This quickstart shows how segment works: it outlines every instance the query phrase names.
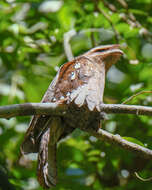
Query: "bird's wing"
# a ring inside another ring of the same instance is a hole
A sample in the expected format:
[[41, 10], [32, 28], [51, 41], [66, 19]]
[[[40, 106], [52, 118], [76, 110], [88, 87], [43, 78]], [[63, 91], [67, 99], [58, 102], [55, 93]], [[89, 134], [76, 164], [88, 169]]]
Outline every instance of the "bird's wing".
[[67, 103], [69, 103], [73, 102], [79, 107], [80, 107], [85, 104], [86, 105], [87, 105], [89, 110], [92, 111], [96, 108], [99, 112], [100, 110], [99, 106], [102, 101], [103, 103], [103, 96], [105, 80], [105, 72], [104, 63], [99, 65], [88, 58], [84, 56], [81, 56], [70, 63], [72, 64], [67, 64], [66, 66], [61, 68], [59, 75], [59, 79], [57, 84], [56, 85], [54, 96], [57, 100], [67, 99]]
[[[21, 146], [21, 152], [24, 154], [36, 152], [38, 152], [39, 148], [38, 138], [43, 131], [43, 129], [47, 124], [48, 120], [50, 117], [51, 116], [41, 115], [39, 116], [33, 116], [29, 125], [29, 127], [25, 135], [24, 140]], [[57, 74], [57, 75], [51, 83], [42, 100], [42, 102], [51, 102], [51, 101], [54, 96], [54, 89], [58, 79], [59, 74], [59, 70]]]

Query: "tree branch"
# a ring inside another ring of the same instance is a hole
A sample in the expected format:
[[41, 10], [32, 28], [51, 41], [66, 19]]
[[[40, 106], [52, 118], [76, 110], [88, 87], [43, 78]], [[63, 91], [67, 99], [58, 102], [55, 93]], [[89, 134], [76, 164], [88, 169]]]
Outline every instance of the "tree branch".
[[24, 116], [37, 115], [41, 115], [45, 114], [46, 115], [59, 116], [63, 115], [63, 113], [65, 110], [64, 106], [56, 103], [25, 103], [23, 104], [17, 104], [4, 106], [0, 106], [0, 118], [6, 118], [6, 119], [17, 116]]
[[119, 135], [118, 134], [114, 135], [102, 129], [99, 129], [97, 132], [90, 129], [87, 129], [86, 131], [100, 140], [103, 140], [110, 143], [111, 144], [115, 144], [121, 147], [122, 147], [122, 148], [135, 153], [136, 154], [137, 154], [142, 157], [148, 159], [152, 159], [152, 150], [149, 149], [144, 147], [128, 141], [124, 139]]
[[[65, 113], [66, 109], [68, 109], [68, 106], [55, 103], [27, 103], [23, 104], [18, 104], [5, 106], [1, 106], [0, 109], [0, 118], [8, 118], [16, 116], [38, 115], [42, 115], [63, 116]], [[128, 141], [120, 137], [120, 135], [114, 135], [106, 131], [101, 129], [97, 131], [97, 132], [91, 129], [88, 129], [84, 131], [86, 131], [100, 140], [104, 140], [112, 144], [115, 144], [125, 149], [133, 152], [143, 157], [148, 159], [152, 159], [152, 150], [146, 148], [136, 144]], [[152, 115], [152, 107], [144, 106], [129, 105], [115, 104], [101, 104], [100, 109], [101, 107], [101, 112], [111, 113], [126, 114], [147, 115]]]
[[[57, 103], [25, 103], [23, 104], [17, 104], [5, 106], [0, 106], [0, 118], [9, 118], [17, 116], [40, 115], [48, 115], [59, 116], [63, 115], [66, 110], [68, 106], [59, 104]], [[132, 105], [114, 104], [101, 104], [100, 106], [101, 112], [119, 114], [127, 114], [146, 115], [152, 115], [152, 107], [144, 106]]]

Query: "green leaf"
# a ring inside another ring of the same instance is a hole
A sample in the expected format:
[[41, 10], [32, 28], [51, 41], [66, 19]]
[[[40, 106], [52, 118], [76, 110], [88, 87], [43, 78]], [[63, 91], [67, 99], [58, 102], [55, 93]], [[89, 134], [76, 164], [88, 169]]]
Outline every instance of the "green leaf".
[[135, 138], [131, 137], [121, 137], [124, 139], [128, 141], [132, 142], [141, 146], [144, 146], [145, 148], [145, 146], [142, 142]]

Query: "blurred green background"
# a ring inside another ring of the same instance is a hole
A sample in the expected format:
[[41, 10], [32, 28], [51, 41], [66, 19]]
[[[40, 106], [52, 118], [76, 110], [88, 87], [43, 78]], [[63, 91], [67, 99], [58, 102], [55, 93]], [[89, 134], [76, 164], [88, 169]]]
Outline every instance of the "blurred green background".
[[[152, 0], [114, 0], [61, 0], [51, 1], [33, 0], [29, 1], [15, 0], [0, 0], [0, 105], [5, 105], [28, 102], [39, 102], [51, 81], [55, 75], [60, 65], [67, 61], [64, 49], [64, 34], [70, 30], [75, 29], [76, 35], [71, 38], [70, 42], [74, 56], [79, 55], [91, 48], [98, 45], [119, 43], [125, 53], [118, 63], [110, 69], [107, 75], [104, 99], [104, 103], [121, 103], [132, 95], [143, 90], [152, 90]], [[58, 184], [54, 190], [125, 190], [143, 189], [148, 190], [152, 190], [152, 181], [148, 182], [144, 182], [136, 178], [134, 174], [135, 171], [139, 173], [141, 177], [148, 178], [152, 176], [152, 162], [141, 158], [133, 154], [107, 143], [100, 141], [86, 133], [77, 130], [67, 139], [58, 145]], [[19, 161], [20, 146], [29, 123], [30, 117], [19, 117], [8, 120], [0, 119], [0, 190], [7, 190], [11, 189], [24, 190], [38, 190], [42, 189], [39, 185], [36, 179], [36, 155], [30, 155]], [[118, 134], [132, 141], [152, 149], [152, 118], [146, 116], [124, 115], [119, 115], [109, 114], [109, 120], [105, 121], [102, 127], [111, 133]], [[145, 93], [126, 103], [132, 104], [152, 106], [152, 93]]]

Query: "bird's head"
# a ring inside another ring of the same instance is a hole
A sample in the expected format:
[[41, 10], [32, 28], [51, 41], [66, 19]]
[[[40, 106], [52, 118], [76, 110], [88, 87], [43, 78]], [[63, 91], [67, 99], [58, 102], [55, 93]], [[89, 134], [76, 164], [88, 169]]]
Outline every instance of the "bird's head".
[[96, 47], [90, 50], [83, 55], [87, 57], [92, 60], [98, 62], [100, 65], [100, 63], [104, 63], [105, 65], [106, 71], [114, 64], [115, 64], [120, 57], [123, 53], [123, 51], [119, 49], [121, 47], [117, 44], [112, 44], [114, 45], [104, 45]]

